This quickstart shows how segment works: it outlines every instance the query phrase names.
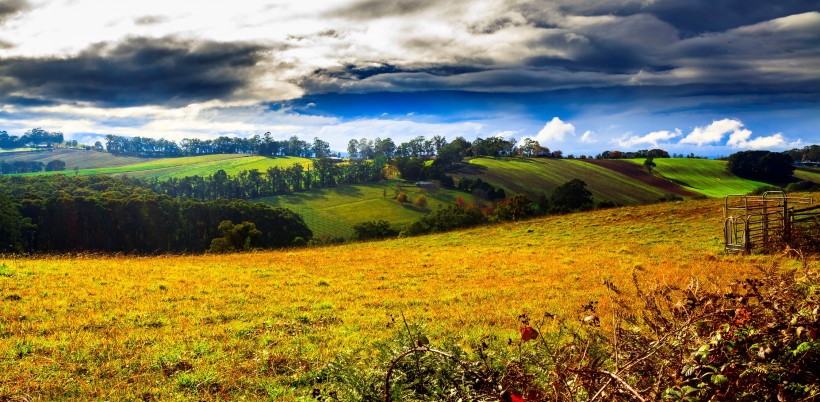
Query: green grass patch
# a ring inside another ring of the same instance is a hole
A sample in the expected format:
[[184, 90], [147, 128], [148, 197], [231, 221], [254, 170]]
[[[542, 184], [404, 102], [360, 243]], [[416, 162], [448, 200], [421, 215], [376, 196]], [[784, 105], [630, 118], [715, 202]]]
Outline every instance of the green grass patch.
[[[403, 184], [401, 190], [407, 194], [409, 202], [402, 204], [396, 200], [399, 181], [346, 185], [328, 189], [314, 190], [286, 195], [263, 197], [255, 200], [274, 206], [288, 208], [301, 215], [316, 237], [324, 236], [349, 238], [353, 232], [351, 227], [357, 223], [373, 220], [385, 220], [397, 227], [406, 226], [431, 211], [443, 205], [455, 203], [458, 197], [462, 197], [466, 202], [473, 202], [473, 197], [468, 194], [452, 190], [441, 189], [436, 192], [424, 191], [412, 184]], [[428, 202], [427, 208], [419, 208], [412, 204], [419, 195], [424, 195]]]
[[810, 181], [817, 183], [820, 183], [820, 168], [802, 167], [798, 167], [794, 172], [794, 176], [801, 180]]
[[[741, 178], [730, 173], [727, 169], [727, 162], [720, 160], [677, 158], [657, 158], [653, 160], [656, 164], [655, 172], [667, 178], [692, 191], [711, 197], [724, 197], [731, 194], [746, 194], [760, 187], [767, 186], [766, 183]], [[643, 164], [644, 158], [627, 160], [634, 163]]]

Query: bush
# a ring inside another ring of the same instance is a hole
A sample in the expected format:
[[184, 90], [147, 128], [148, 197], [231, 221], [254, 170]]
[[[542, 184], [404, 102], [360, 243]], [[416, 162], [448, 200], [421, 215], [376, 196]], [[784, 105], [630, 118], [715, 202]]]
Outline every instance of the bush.
[[397, 201], [402, 204], [406, 202], [408, 198], [406, 193], [404, 192], [399, 192], [399, 194], [397, 196]]
[[398, 231], [390, 226], [389, 222], [382, 220], [374, 220], [370, 221], [364, 222], [353, 225], [353, 239], [358, 240], [364, 240], [379, 239], [391, 237], [398, 235]]
[[785, 187], [785, 191], [790, 192], [815, 192], [820, 191], [820, 184], [810, 181], [798, 181], [800, 182], [791, 183]]
[[416, 199], [414, 204], [418, 207], [421, 208], [426, 208], [428, 204], [428, 202], [427, 200], [423, 195], [419, 195]]
[[783, 191], [783, 188], [776, 186], [761, 186], [750, 192], [746, 195], [762, 195], [766, 192], [773, 191]]
[[463, 205], [450, 205], [442, 207], [424, 216], [401, 232], [401, 236], [414, 236], [434, 232], [442, 232], [474, 226], [486, 222], [486, 218], [480, 209], [474, 206], [467, 206]]
[[533, 204], [529, 197], [524, 194], [517, 194], [517, 195], [510, 197], [503, 201], [498, 203], [492, 215], [493, 220], [498, 221], [514, 221], [526, 218], [532, 214]]

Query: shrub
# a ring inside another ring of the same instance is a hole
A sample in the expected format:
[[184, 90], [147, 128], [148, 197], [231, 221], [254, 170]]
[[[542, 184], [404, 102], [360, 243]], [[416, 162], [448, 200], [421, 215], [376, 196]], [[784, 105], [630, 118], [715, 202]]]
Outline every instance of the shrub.
[[798, 181], [800, 182], [791, 183], [785, 187], [785, 191], [790, 192], [815, 192], [820, 191], [820, 184], [810, 181]]
[[530, 216], [532, 212], [533, 203], [527, 195], [523, 194], [517, 194], [517, 195], [510, 197], [503, 201], [498, 203], [492, 215], [493, 220], [500, 221], [519, 220]]
[[379, 239], [391, 237], [398, 235], [398, 231], [390, 226], [389, 222], [382, 220], [374, 220], [356, 224], [352, 227], [354, 232], [353, 239], [358, 240], [364, 240]]
[[406, 193], [404, 192], [399, 192], [399, 194], [397, 196], [397, 201], [400, 203], [406, 203], [408, 198]]
[[428, 204], [428, 203], [427, 199], [422, 195], [420, 195], [416, 198], [415, 203], [415, 205], [420, 208], [426, 208]]

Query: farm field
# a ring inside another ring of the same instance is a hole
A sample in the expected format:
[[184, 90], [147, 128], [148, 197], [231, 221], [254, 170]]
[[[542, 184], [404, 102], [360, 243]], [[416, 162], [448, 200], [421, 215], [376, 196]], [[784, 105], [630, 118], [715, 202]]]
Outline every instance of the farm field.
[[816, 183], [820, 183], [820, 168], [798, 167], [794, 172], [794, 176], [802, 180], [811, 181]]
[[138, 164], [156, 160], [153, 158], [146, 158], [127, 156], [119, 156], [104, 152], [90, 151], [74, 149], [59, 148], [51, 151], [36, 150], [8, 152], [0, 153], [0, 160], [8, 163], [16, 161], [24, 161], [41, 162], [45, 164], [53, 160], [63, 160], [66, 164], [66, 174], [78, 166], [81, 170]]
[[[724, 197], [731, 194], [746, 194], [753, 191], [757, 188], [770, 185], [769, 184], [737, 177], [728, 172], [726, 167], [727, 161], [716, 160], [677, 158], [658, 158], [653, 160], [656, 164], [655, 171], [662, 176], [675, 182], [687, 189], [711, 197]], [[628, 161], [642, 166], [644, 159], [629, 159]]]
[[332, 389], [341, 385], [316, 379], [335, 362], [352, 357], [373, 368], [374, 345], [402, 331], [401, 314], [412, 325], [421, 325], [434, 346], [451, 340], [469, 351], [484, 339], [499, 339], [499, 345], [518, 335], [518, 314], [541, 317], [548, 312], [574, 320], [582, 313], [581, 305], [597, 299], [603, 326], [611, 313], [602, 281], [607, 280], [629, 293], [633, 271], [642, 283], [671, 283], [685, 285], [692, 275], [699, 277], [703, 286], [722, 289], [722, 284], [779, 261], [782, 267], [797, 268], [798, 262], [777, 257], [724, 255], [721, 248], [721, 208], [714, 198], [594, 211], [413, 238], [325, 247], [226, 255], [137, 257], [61, 256], [0, 260], [0, 399], [212, 400], [239, 399], [309, 400], [313, 388]]
[[471, 159], [468, 167], [460, 170], [456, 176], [479, 177], [496, 186], [500, 186], [514, 193], [523, 193], [535, 200], [542, 194], [550, 194], [557, 187], [577, 177], [583, 180], [596, 199], [612, 201], [622, 205], [639, 203], [654, 202], [667, 195], [669, 191], [644, 183], [610, 169], [579, 160], [530, 158], [485, 158]]
[[[313, 232], [315, 237], [338, 237], [349, 238], [353, 233], [352, 226], [365, 221], [376, 220], [385, 220], [395, 227], [406, 226], [433, 210], [445, 204], [454, 204], [459, 196], [466, 202], [473, 203], [473, 197], [469, 194], [452, 190], [440, 189], [436, 192], [424, 191], [410, 183], [403, 184], [401, 190], [407, 194], [409, 202], [403, 205], [396, 200], [398, 179], [377, 183], [345, 185], [333, 188], [258, 198], [257, 200], [276, 207], [285, 207], [298, 213]], [[413, 203], [418, 196], [423, 194], [429, 203], [426, 208], [416, 207]]]
[[[309, 164], [310, 160], [305, 158], [287, 157], [270, 158], [261, 156], [255, 156], [240, 154], [218, 154], [198, 156], [154, 159], [146, 162], [144, 159], [134, 158], [142, 161], [141, 163], [85, 169], [80, 169], [77, 174], [82, 175], [102, 174], [107, 175], [127, 175], [133, 177], [166, 179], [197, 175], [201, 176], [210, 175], [221, 169], [230, 175], [236, 175], [245, 170], [257, 169], [263, 171], [274, 166], [289, 167], [295, 164]], [[34, 173], [22, 175], [60, 174], [73, 174], [72, 170], [61, 172], [48, 172]]]

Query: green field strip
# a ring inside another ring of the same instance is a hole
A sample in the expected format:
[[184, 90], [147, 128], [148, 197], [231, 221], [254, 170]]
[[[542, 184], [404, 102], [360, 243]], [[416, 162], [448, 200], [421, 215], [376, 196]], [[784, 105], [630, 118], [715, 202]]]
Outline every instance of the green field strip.
[[496, 186], [500, 186], [515, 193], [524, 193], [535, 199], [541, 194], [550, 194], [559, 186], [573, 179], [578, 178], [584, 181], [596, 199], [607, 200], [622, 204], [631, 204], [656, 201], [665, 195], [663, 191], [636, 181], [622, 174], [578, 160], [529, 158], [476, 158], [469, 162], [480, 167], [476, 174], [467, 174], [467, 176], [478, 177]]
[[[653, 160], [656, 165], [654, 169], [656, 173], [679, 184], [685, 188], [710, 197], [724, 197], [731, 194], [747, 194], [760, 187], [766, 186], [770, 184], [741, 178], [727, 172], [727, 161], [717, 160], [678, 158], [657, 158]], [[629, 159], [633, 163], [643, 164], [645, 159]]]

